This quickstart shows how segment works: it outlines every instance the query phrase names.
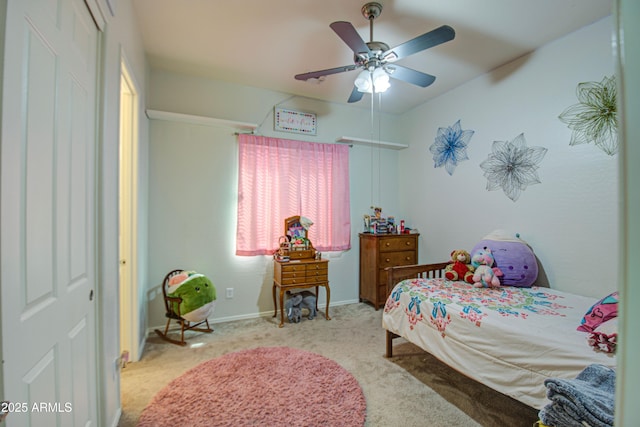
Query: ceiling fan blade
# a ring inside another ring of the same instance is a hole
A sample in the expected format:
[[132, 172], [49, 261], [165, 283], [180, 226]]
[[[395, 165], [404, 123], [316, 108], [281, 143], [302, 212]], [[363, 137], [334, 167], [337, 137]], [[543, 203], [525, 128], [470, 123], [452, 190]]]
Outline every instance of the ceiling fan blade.
[[435, 81], [436, 77], [432, 75], [421, 72], [397, 64], [393, 64], [385, 67], [390, 77], [400, 80], [422, 87], [426, 87], [430, 85]]
[[340, 21], [330, 23], [330, 26], [336, 33], [352, 50], [357, 55], [363, 54], [367, 55], [370, 53], [370, 49], [350, 22]]
[[351, 71], [359, 67], [357, 65], [347, 65], [349, 66], [344, 66], [328, 69], [305, 73], [295, 75], [295, 79], [300, 80], [307, 80], [313, 78], [319, 78], [323, 76], [335, 74], [343, 72]]
[[422, 35], [401, 44], [388, 50], [382, 54], [382, 59], [386, 61], [394, 61], [408, 56], [421, 51], [438, 45], [454, 39], [455, 35], [454, 29], [447, 25], [442, 26]]
[[363, 96], [363, 93], [359, 91], [358, 90], [356, 86], [355, 85], [348, 100], [348, 103], [352, 103], [357, 102], [361, 100]]

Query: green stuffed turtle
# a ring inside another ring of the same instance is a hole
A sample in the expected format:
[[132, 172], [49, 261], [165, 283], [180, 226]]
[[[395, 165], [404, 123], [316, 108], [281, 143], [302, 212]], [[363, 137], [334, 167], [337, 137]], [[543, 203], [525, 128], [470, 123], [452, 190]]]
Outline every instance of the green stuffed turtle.
[[171, 297], [180, 297], [182, 301], [179, 306], [181, 317], [190, 322], [198, 323], [207, 319], [212, 312], [215, 305], [216, 295], [216, 290], [209, 278], [202, 274], [191, 271], [185, 271], [171, 278], [168, 289], [167, 295]]

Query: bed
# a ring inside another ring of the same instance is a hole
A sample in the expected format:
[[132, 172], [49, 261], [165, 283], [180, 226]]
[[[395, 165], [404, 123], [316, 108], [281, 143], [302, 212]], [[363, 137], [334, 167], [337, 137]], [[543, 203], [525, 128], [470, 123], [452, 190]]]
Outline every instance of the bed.
[[394, 267], [387, 269], [389, 295], [383, 311], [382, 325], [386, 332], [386, 357], [393, 357], [393, 339], [401, 337], [427, 351], [446, 364], [473, 379], [537, 409], [541, 409], [548, 403], [544, 381], [548, 378], [574, 378], [587, 366], [595, 363], [615, 368], [615, 358], [612, 353], [597, 351], [587, 342], [589, 334], [575, 330], [586, 312], [595, 304], [597, 299], [560, 292], [553, 289], [540, 287], [520, 288], [509, 286], [494, 288], [477, 288], [464, 282], [446, 280], [443, 273], [447, 263], [425, 265]]

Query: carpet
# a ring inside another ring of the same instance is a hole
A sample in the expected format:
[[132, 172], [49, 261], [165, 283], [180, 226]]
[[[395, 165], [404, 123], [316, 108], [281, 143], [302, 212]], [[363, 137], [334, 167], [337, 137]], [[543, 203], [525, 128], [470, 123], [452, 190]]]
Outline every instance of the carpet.
[[336, 362], [315, 353], [287, 347], [261, 347], [227, 354], [199, 364], [172, 381], [155, 396], [142, 412], [138, 423], [139, 427], [183, 426], [187, 427], [208, 426], [363, 426], [366, 413], [366, 403], [361, 387], [353, 376]]

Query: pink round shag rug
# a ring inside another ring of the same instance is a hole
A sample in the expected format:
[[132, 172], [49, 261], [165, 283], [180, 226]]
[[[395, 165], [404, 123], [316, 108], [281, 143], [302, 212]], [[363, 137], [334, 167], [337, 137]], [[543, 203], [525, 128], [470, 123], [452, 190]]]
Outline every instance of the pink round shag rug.
[[157, 393], [141, 414], [138, 426], [179, 426], [184, 427], [211, 426], [363, 426], [366, 412], [366, 402], [362, 391], [356, 379], [336, 362], [317, 354], [287, 347], [261, 347], [227, 354], [200, 364], [174, 380]]

